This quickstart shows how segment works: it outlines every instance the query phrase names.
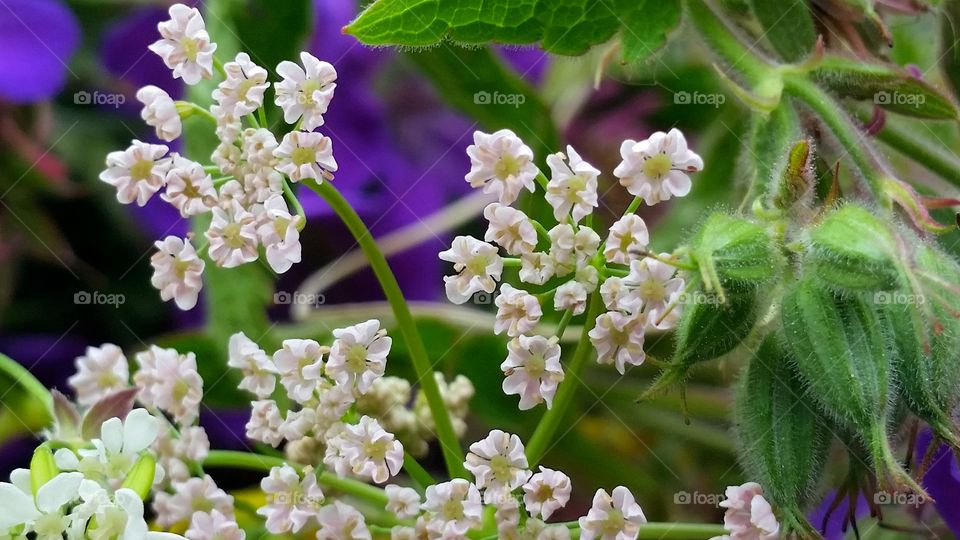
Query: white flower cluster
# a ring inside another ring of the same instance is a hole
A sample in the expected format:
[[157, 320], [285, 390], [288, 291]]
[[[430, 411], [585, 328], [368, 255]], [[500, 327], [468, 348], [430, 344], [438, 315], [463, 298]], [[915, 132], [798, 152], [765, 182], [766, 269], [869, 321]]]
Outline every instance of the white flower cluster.
[[[202, 284], [205, 254], [218, 266], [230, 268], [258, 260], [261, 246], [270, 267], [279, 274], [301, 261], [300, 233], [306, 222], [289, 184], [309, 179], [320, 183], [337, 170], [330, 138], [313, 130], [323, 125], [323, 117], [333, 97], [337, 75], [333, 66], [302, 51], [301, 66], [285, 60], [275, 68], [280, 80], [274, 83], [275, 104], [282, 109], [285, 122], [297, 126], [279, 139], [265, 124], [264, 104], [269, 73], [242, 52], [219, 69], [223, 78], [211, 95], [215, 103], [207, 109], [189, 102], [175, 102], [164, 90], [151, 85], [138, 90], [137, 97], [143, 104], [142, 119], [156, 130], [157, 138], [170, 143], [182, 134], [182, 118], [196, 114], [212, 120], [220, 143], [207, 166], [171, 151], [168, 146], [134, 140], [128, 149], [109, 153], [100, 179], [116, 188], [120, 203], [144, 205], [155, 194], [178, 209], [184, 218], [208, 213], [212, 216], [203, 247], [194, 247], [192, 237], [169, 236], [154, 243], [158, 251], [151, 257], [152, 282], [166, 302], [172, 299], [181, 310], [195, 307]], [[157, 25], [162, 38], [149, 47], [163, 59], [174, 75], [191, 86], [213, 76], [215, 44], [211, 42], [198, 9], [175, 3], [169, 10], [170, 19]]]
[[763, 496], [763, 488], [755, 482], [749, 482], [739, 486], [728, 486], [725, 493], [725, 500], [719, 503], [720, 507], [726, 508], [724, 519], [724, 527], [729, 531], [728, 535], [717, 537], [711, 540], [774, 540], [780, 537], [780, 526], [769, 503]]
[[[465, 180], [500, 199], [483, 210], [489, 225], [483, 241], [470, 236], [457, 236], [449, 249], [438, 254], [442, 260], [453, 263], [456, 274], [444, 278], [448, 299], [457, 304], [465, 303], [478, 293], [494, 296], [505, 267], [519, 267], [519, 280], [527, 285], [526, 290], [503, 283], [495, 300], [497, 311], [494, 332], [509, 335], [508, 356], [501, 366], [505, 376], [502, 389], [509, 395], [520, 395], [519, 408], [524, 411], [544, 402], [549, 409], [560, 382], [564, 379], [557, 336], [547, 337], [534, 334], [543, 314], [543, 303], [553, 299], [553, 309], [564, 314], [563, 322], [586, 311], [588, 296], [599, 290], [608, 311], [599, 315], [589, 336], [598, 353], [598, 363], [613, 364], [622, 375], [627, 364], [639, 365], [646, 359], [643, 346], [645, 331], [670, 329], [677, 323], [684, 280], [676, 276], [668, 254], [648, 254], [649, 232], [644, 220], [632, 212], [642, 200], [649, 205], [687, 194], [692, 186], [687, 173], [702, 170], [702, 159], [687, 148], [683, 134], [675, 128], [668, 133], [656, 132], [645, 141], [624, 141], [621, 150], [623, 160], [614, 172], [622, 186], [637, 197], [636, 204], [606, 231], [605, 240], [593, 227], [593, 211], [598, 205], [598, 179], [600, 171], [582, 159], [573, 148], [547, 157], [551, 177], [547, 179], [535, 164], [532, 150], [509, 129], [490, 134], [475, 132], [473, 145], [466, 149], [473, 165]], [[539, 180], [557, 223], [550, 230], [512, 205], [524, 189], [533, 193]]]
[[[135, 355], [137, 369], [131, 385], [129, 363], [121, 349], [112, 343], [89, 348], [75, 362], [77, 372], [67, 380], [76, 395], [77, 404], [86, 408], [86, 416], [95, 415], [99, 409], [116, 412], [137, 402], [147, 408], [133, 409], [124, 419], [112, 418], [103, 421], [100, 438], [84, 442], [74, 452], [76, 433], [59, 424], [50, 436], [52, 441], [67, 440], [72, 446], [59, 449], [54, 455], [58, 469], [76, 472], [105, 489], [117, 488], [133, 475], [141, 456], [147, 454], [156, 465], [147, 485], [153, 496], [152, 506], [158, 525], [168, 529], [180, 526], [189, 540], [210, 540], [217, 538], [240, 540], [245, 535], [234, 520], [233, 497], [218, 487], [210, 476], [196, 476], [197, 466], [207, 457], [210, 447], [206, 431], [197, 424], [204, 383], [198, 372], [194, 353], [182, 354], [175, 350], [154, 345]], [[80, 417], [71, 403], [61, 403], [62, 408], [73, 410], [72, 416]]]

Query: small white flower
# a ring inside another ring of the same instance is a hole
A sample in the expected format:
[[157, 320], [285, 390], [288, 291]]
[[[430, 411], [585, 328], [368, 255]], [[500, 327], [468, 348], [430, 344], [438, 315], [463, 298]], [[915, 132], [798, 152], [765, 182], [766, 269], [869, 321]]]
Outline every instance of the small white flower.
[[210, 113], [214, 116], [216, 123], [215, 134], [223, 144], [235, 142], [242, 130], [242, 119], [235, 112], [215, 104], [210, 106]]
[[479, 490], [475, 485], [463, 479], [458, 479], [426, 487], [423, 509], [432, 513], [430, 521], [426, 525], [432, 534], [448, 538], [466, 535], [468, 530], [481, 526], [482, 506]]
[[552, 154], [546, 160], [552, 174], [547, 186], [546, 200], [554, 208], [554, 216], [558, 222], [564, 222], [567, 216], [572, 214], [573, 222], [577, 223], [584, 217], [592, 212], [594, 207], [598, 207], [597, 194], [597, 179], [600, 171], [582, 159], [572, 146], [567, 145], [567, 152], [570, 161], [565, 161], [565, 157], [562, 153]]
[[216, 485], [214, 481], [208, 474], [201, 478], [197, 477], [190, 478], [182, 482], [176, 482], [172, 485], [174, 493], [157, 492], [155, 496], [154, 507], [157, 513], [157, 523], [163, 527], [170, 527], [178, 522], [187, 521], [197, 512], [215, 510], [230, 518], [234, 518], [233, 506], [234, 498]]
[[401, 519], [416, 517], [419, 513], [421, 502], [420, 495], [412, 488], [390, 484], [385, 487], [385, 492], [388, 501], [386, 505], [386, 510], [392, 513]]
[[671, 294], [666, 303], [668, 307], [657, 317], [648, 317], [647, 324], [654, 329], [663, 331], [675, 329], [678, 324], [683, 311], [682, 304], [685, 298], [685, 293], [683, 289], [680, 289]]
[[250, 439], [260, 441], [275, 447], [279, 446], [283, 439], [280, 429], [284, 421], [277, 405], [273, 400], [260, 400], [251, 402], [252, 407], [251, 416], [245, 427], [246, 436]]
[[355, 401], [354, 391], [352, 386], [338, 384], [334, 385], [326, 380], [321, 380], [318, 386], [318, 390], [320, 394], [319, 401], [316, 411], [318, 422], [328, 426], [340, 420], [350, 407]]
[[156, 407], [172, 414], [181, 425], [189, 425], [197, 418], [202, 394], [203, 381], [198, 372], [194, 353], [181, 354], [170, 348], [165, 349], [153, 345], [146, 351], [138, 353], [135, 358], [140, 368], [134, 376], [134, 381], [140, 390], [137, 400], [150, 407]]
[[552, 401], [559, 383], [564, 379], [564, 374], [560, 361], [561, 349], [555, 340], [539, 336], [526, 336], [522, 335], [508, 342], [508, 356], [500, 367], [506, 377], [501, 385], [506, 395], [520, 395], [519, 410], [527, 410], [544, 401], [548, 409], [552, 406]]
[[646, 357], [643, 347], [646, 324], [646, 318], [643, 314], [629, 315], [614, 310], [597, 316], [595, 327], [589, 333], [589, 337], [598, 354], [597, 363], [602, 364], [615, 364], [616, 368], [620, 374], [624, 374], [626, 365], [639, 365], [643, 363]]
[[249, 165], [255, 166], [259, 168], [269, 168], [274, 166], [276, 162], [276, 157], [274, 153], [279, 146], [275, 136], [269, 129], [263, 128], [248, 128], [242, 132], [242, 153], [243, 159], [247, 161]]
[[197, 84], [202, 78], [208, 78], [212, 75], [213, 55], [218, 45], [211, 43], [199, 10], [180, 4], [174, 4], [169, 9], [170, 20], [159, 23], [158, 28], [162, 38], [149, 46], [149, 49], [161, 57], [168, 68], [172, 69], [174, 78], [182, 78], [187, 85]]
[[587, 298], [590, 292], [585, 285], [576, 280], [570, 280], [558, 287], [554, 295], [554, 306], [557, 311], [570, 310], [574, 316], [582, 314], [585, 311]]
[[366, 393], [371, 387], [374, 381], [383, 376], [387, 359], [393, 340], [386, 335], [386, 331], [380, 329], [380, 321], [372, 319], [366, 322], [333, 331], [334, 340], [325, 370], [327, 375], [339, 384], [354, 388], [360, 394]]
[[740, 486], [728, 486], [725, 493], [726, 499], [718, 505], [727, 509], [724, 518], [724, 526], [729, 531], [732, 538], [748, 540], [773, 540], [779, 537], [779, 525], [770, 505], [763, 496], [763, 489], [758, 483], [749, 482]]
[[542, 310], [538, 300], [535, 296], [523, 290], [516, 289], [505, 282], [500, 289], [500, 293], [496, 298], [495, 303], [498, 309], [494, 326], [494, 332], [498, 335], [506, 331], [507, 335], [513, 337], [529, 332], [537, 325], [542, 315]]
[[267, 355], [256, 343], [251, 340], [242, 331], [231, 335], [228, 344], [228, 359], [227, 366], [241, 370], [243, 378], [237, 388], [249, 391], [261, 399], [269, 397], [275, 389], [277, 368]]
[[611, 311], [618, 311], [630, 314], [634, 313], [640, 310], [642, 306], [642, 300], [626, 282], [623, 278], [613, 276], [606, 279], [600, 287], [600, 294], [604, 301], [606, 308]]
[[298, 227], [302, 220], [301, 215], [291, 215], [282, 195], [274, 195], [263, 204], [264, 212], [261, 216], [261, 223], [257, 229], [261, 242], [264, 246], [268, 262], [273, 270], [278, 273], [285, 273], [293, 264], [301, 261], [301, 247]]
[[320, 183], [326, 174], [337, 171], [338, 167], [333, 154], [332, 142], [330, 138], [316, 132], [294, 131], [286, 134], [273, 155], [279, 160], [276, 169], [289, 177], [291, 181], [297, 182], [307, 179], [313, 179]]
[[182, 482], [187, 480], [191, 475], [188, 462], [198, 463], [207, 457], [210, 447], [209, 439], [204, 428], [197, 425], [180, 429], [178, 438], [174, 438], [171, 430], [161, 429], [157, 438], [152, 447], [158, 457], [158, 462], [164, 469], [165, 477], [174, 482]]
[[536, 248], [537, 238], [537, 233], [529, 217], [520, 210], [494, 202], [487, 206], [484, 210], [484, 217], [488, 220], [489, 224], [484, 240], [488, 242], [494, 241], [512, 255], [519, 255], [532, 252]]
[[334, 448], [328, 448], [328, 454], [332, 453], [346, 460], [352, 474], [364, 478], [368, 478], [376, 483], [382, 483], [398, 473], [403, 464], [404, 453], [402, 444], [390, 433], [386, 432], [376, 420], [364, 415], [356, 425], [345, 425], [343, 434], [329, 441], [330, 446], [338, 446]]
[[492, 430], [486, 438], [472, 444], [466, 457], [465, 466], [475, 477], [477, 488], [484, 490], [484, 502], [491, 503], [501, 498], [507, 497], [510, 492], [522, 486], [531, 476], [523, 445], [518, 436], [506, 433], [500, 430]]
[[241, 149], [232, 142], [221, 142], [217, 147], [211, 157], [212, 162], [217, 166], [223, 174], [230, 175], [234, 175], [238, 170], [242, 158]]
[[173, 299], [178, 308], [182, 310], [190, 310], [196, 305], [199, 293], [203, 286], [202, 274], [206, 264], [197, 254], [194, 248], [188, 239], [183, 239], [172, 235], [158, 241], [154, 244], [158, 251], [151, 257], [150, 263], [154, 270], [151, 280], [151, 284], [160, 291], [161, 298], [165, 301]]
[[618, 486], [612, 491], [612, 496], [602, 489], [598, 490], [594, 497], [592, 506], [587, 515], [579, 519], [582, 540], [592, 540], [597, 537], [606, 540], [634, 540], [638, 537], [640, 525], [647, 522], [643, 512], [628, 489], [622, 486]]
[[593, 229], [586, 227], [580, 227], [574, 237], [574, 251], [578, 265], [582, 265], [587, 263], [597, 254], [601, 240], [599, 236]]
[[275, 103], [284, 110], [284, 119], [288, 124], [292, 124], [302, 117], [301, 129], [311, 131], [324, 124], [323, 116], [332, 100], [336, 86], [337, 72], [331, 64], [320, 60], [306, 52], [301, 52], [300, 56], [303, 67], [289, 61], [281, 61], [275, 70], [284, 79], [274, 84], [276, 94]]
[[490, 135], [477, 130], [474, 134], [474, 144], [467, 147], [467, 153], [471, 160], [471, 169], [464, 179], [474, 188], [483, 187], [483, 192], [496, 194], [501, 204], [509, 205], [515, 201], [523, 187], [532, 193], [535, 188], [533, 182], [539, 172], [533, 160], [533, 151], [509, 129], [502, 129]]
[[446, 293], [450, 301], [456, 304], [462, 304], [466, 302], [477, 292], [493, 293], [496, 287], [496, 283], [500, 278], [503, 267], [503, 261], [495, 247], [470, 236], [457, 236], [453, 241], [450, 249], [439, 253], [440, 259], [454, 264], [454, 269], [458, 275], [444, 277]]
[[351, 506], [335, 500], [331, 505], [323, 506], [316, 515], [320, 528], [316, 536], [318, 540], [371, 540], [371, 534], [366, 525], [364, 517], [360, 512]]
[[83, 502], [72, 510], [70, 529], [67, 533], [67, 538], [107, 538], [119, 540], [175, 540], [184, 538], [175, 534], [149, 531], [143, 516], [144, 510], [143, 502], [133, 490], [126, 488], [119, 489], [111, 496], [98, 483], [84, 479], [80, 484], [79, 493]]
[[576, 234], [572, 226], [569, 224], [562, 223], [555, 226], [548, 233], [551, 242], [549, 254], [554, 263], [555, 274], [559, 277], [564, 276], [576, 270], [577, 263], [576, 250]]
[[[637, 295], [643, 302], [643, 311], [647, 314], [648, 320], [655, 322], [662, 316], [668, 307], [670, 300], [683, 290], [685, 281], [681, 278], [673, 278], [676, 271], [674, 267], [658, 260], [650, 258], [631, 261], [630, 273], [624, 281], [635, 289]], [[660, 254], [664, 258], [669, 258], [670, 254]]]
[[570, 478], [565, 473], [540, 466], [540, 472], [533, 475], [527, 483], [523, 485], [525, 507], [532, 516], [540, 515], [543, 520], [547, 520], [557, 510], [565, 506], [570, 498], [572, 487]]
[[265, 517], [265, 528], [273, 534], [281, 534], [289, 531], [295, 533], [300, 531], [312, 516], [316, 516], [325, 496], [317, 484], [314, 471], [310, 467], [304, 468], [303, 480], [293, 467], [285, 464], [283, 466], [273, 467], [268, 476], [261, 481], [261, 488], [266, 496], [267, 504], [256, 511], [258, 515]]
[[649, 206], [669, 199], [674, 196], [682, 197], [689, 193], [692, 183], [686, 173], [700, 171], [703, 167], [703, 161], [697, 154], [689, 150], [683, 134], [675, 128], [666, 133], [656, 132], [644, 141], [625, 140], [621, 146], [621, 154], [623, 161], [614, 169], [614, 174], [632, 195], [642, 197]]
[[142, 452], [150, 447], [158, 436], [159, 422], [145, 409], [139, 408], [131, 411], [124, 420], [115, 417], [107, 420], [101, 425], [100, 438], [91, 441], [94, 448], [82, 448], [77, 451], [81, 458], [78, 468], [84, 472], [96, 471], [109, 479], [121, 479], [125, 477], [139, 457]]
[[[19, 481], [12, 483], [0, 483], [0, 533], [6, 538], [26, 538], [26, 532], [33, 531], [39, 540], [58, 539], [67, 531], [70, 521], [70, 513], [65, 514], [66, 506], [77, 498], [79, 485], [85, 476], [79, 472], [60, 473], [37, 489], [35, 498], [30, 488], [29, 479], [29, 471], [19, 469], [26, 478], [26, 485], [21, 486]], [[23, 535], [17, 536], [9, 534], [9, 530], [19, 526], [27, 526]]]
[[129, 148], [123, 151], [110, 152], [106, 158], [106, 169], [98, 176], [101, 180], [117, 188], [117, 200], [125, 205], [136, 201], [138, 206], [144, 206], [154, 193], [163, 187], [166, 173], [166, 161], [164, 157], [168, 150], [168, 146], [149, 144], [134, 140]]
[[181, 119], [174, 102], [167, 92], [153, 85], [147, 85], [137, 90], [136, 97], [144, 106], [140, 115], [147, 125], [155, 128], [157, 137], [165, 141], [173, 141], [181, 135], [182, 127]]
[[213, 97], [224, 109], [232, 111], [235, 115], [240, 116], [250, 114], [263, 104], [264, 92], [269, 85], [267, 81], [267, 71], [253, 62], [247, 53], [241, 52], [236, 55], [235, 60], [223, 65], [226, 77], [213, 92]]
[[522, 282], [538, 285], [542, 285], [548, 281], [554, 275], [555, 267], [554, 261], [547, 253], [539, 252], [534, 252], [521, 255], [521, 268], [519, 272], [519, 277]]
[[273, 361], [280, 374], [281, 381], [290, 398], [299, 403], [304, 404], [313, 398], [323, 373], [323, 351], [317, 341], [306, 339], [289, 339], [283, 341], [282, 348], [275, 352], [273, 356]]
[[170, 163], [170, 167], [165, 176], [166, 191], [159, 196], [164, 200], [179, 210], [182, 217], [192, 217], [206, 212], [217, 205], [217, 194], [211, 176], [203, 170], [203, 166], [193, 161], [174, 154]]
[[608, 262], [628, 265], [636, 255], [630, 252], [645, 250], [649, 242], [649, 233], [644, 220], [635, 214], [629, 214], [622, 217], [610, 227], [608, 236], [605, 243], [604, 256]]
[[315, 409], [305, 408], [298, 410], [289, 410], [286, 417], [277, 430], [286, 441], [297, 441], [303, 438], [317, 426], [317, 417]]
[[108, 343], [98, 347], [87, 347], [84, 355], [76, 358], [75, 363], [77, 372], [68, 379], [68, 384], [75, 390], [77, 402], [81, 405], [90, 406], [104, 397], [115, 392], [129, 387], [129, 369], [128, 362], [122, 351], [118, 346]]
[[236, 201], [232, 201], [227, 208], [217, 207], [213, 208], [213, 217], [209, 228], [205, 234], [209, 242], [209, 255], [220, 267], [231, 268], [254, 261], [258, 258], [258, 237], [256, 231], [256, 218]]
[[210, 512], [195, 512], [191, 519], [190, 525], [185, 534], [186, 540], [245, 540], [245, 531], [239, 527], [238, 522], [213, 508]]

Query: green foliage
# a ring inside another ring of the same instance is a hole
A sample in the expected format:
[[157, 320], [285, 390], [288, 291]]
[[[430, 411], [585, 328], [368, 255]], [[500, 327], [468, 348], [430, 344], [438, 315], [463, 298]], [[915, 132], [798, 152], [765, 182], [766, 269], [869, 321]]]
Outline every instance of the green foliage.
[[776, 336], [771, 334], [763, 342], [745, 370], [737, 387], [734, 416], [736, 433], [743, 451], [740, 458], [749, 477], [760, 483], [782, 512], [786, 525], [807, 536], [815, 536], [814, 528], [805, 520], [803, 509], [812, 498], [819, 483], [828, 448], [829, 432], [819, 412], [805, 395], [805, 391], [792, 365], [793, 361]]
[[756, 115], [753, 119], [750, 137], [751, 152], [747, 154], [753, 177], [751, 184], [758, 192], [751, 195], [759, 196], [772, 192], [777, 195], [777, 182], [782, 178], [786, 163], [784, 156], [787, 156], [792, 145], [803, 136], [796, 112], [790, 107], [780, 105], [767, 116]]
[[681, 4], [674, 0], [614, 0], [607, 2], [594, 2], [586, 0], [463, 0], [455, 3], [439, 0], [377, 0], [344, 30], [368, 45], [395, 45], [415, 47], [434, 46], [446, 41], [462, 44], [483, 44], [487, 43], [524, 44], [540, 43], [544, 50], [562, 55], [582, 55], [592, 46], [606, 42], [621, 30], [623, 35], [623, 56], [626, 61], [638, 61], [646, 58], [665, 43], [667, 35], [680, 21]]
[[692, 259], [698, 265], [705, 288], [709, 291], [716, 291], [722, 302], [726, 288], [743, 289], [754, 288], [768, 282], [775, 277], [779, 265], [773, 243], [766, 228], [760, 224], [745, 218], [720, 212], [715, 212], [709, 216], [690, 243]]
[[817, 37], [813, 19], [807, 0], [751, 0], [752, 12], [760, 23], [765, 37], [781, 57], [788, 62], [796, 62], [804, 58], [813, 50]]
[[941, 42], [944, 49], [938, 56], [942, 71], [950, 85], [954, 98], [960, 98], [960, 49], [955, 45], [960, 39], [960, 0], [944, 0], [940, 19], [941, 33]]
[[894, 238], [889, 226], [863, 207], [853, 204], [847, 204], [831, 212], [809, 232], [809, 248], [806, 260], [807, 271], [827, 286], [841, 293], [847, 292], [892, 290], [898, 286], [900, 273], [897, 269]]

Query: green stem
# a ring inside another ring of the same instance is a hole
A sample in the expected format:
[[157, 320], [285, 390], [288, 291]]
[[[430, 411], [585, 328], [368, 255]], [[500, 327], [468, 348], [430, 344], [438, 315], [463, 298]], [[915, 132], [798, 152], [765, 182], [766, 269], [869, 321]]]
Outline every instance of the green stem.
[[391, 307], [404, 339], [420, 385], [429, 405], [448, 472], [451, 477], [466, 477], [463, 454], [444, 401], [433, 374], [433, 368], [426, 351], [424, 344], [406, 301], [394, 275], [371, 233], [358, 215], [331, 182], [311, 182], [303, 182], [322, 197], [337, 214], [347, 227], [368, 259], [371, 267], [378, 280]]
[[643, 199], [641, 196], [636, 196], [631, 202], [628, 206], [624, 213], [625, 216], [631, 214], [635, 213], [641, 204]]
[[535, 468], [546, 452], [551, 441], [572, 403], [573, 398], [580, 385], [585, 367], [593, 353], [593, 346], [589, 338], [588, 334], [595, 324], [595, 319], [603, 308], [603, 303], [599, 294], [593, 293], [589, 301], [589, 306], [580, 339], [576, 348], [572, 359], [566, 370], [565, 380], [558, 389], [552, 406], [541, 418], [526, 447], [526, 453], [530, 468]]
[[522, 261], [520, 258], [508, 257], [503, 257], [502, 259], [504, 268], [512, 267], [517, 268], [522, 267]]
[[555, 334], [558, 338], [562, 336], [567, 326], [572, 318], [572, 310], [568, 309], [564, 311], [564, 312], [555, 330]]
[[293, 205], [296, 214], [301, 218], [297, 230], [303, 230], [306, 224], [306, 215], [301, 203], [294, 193], [289, 183], [285, 179], [282, 183], [284, 194], [289, 203]]
[[[906, 128], [902, 123], [895, 121], [888, 115], [883, 128], [874, 136], [894, 150], [906, 156], [955, 185], [960, 187], [960, 162], [955, 155], [945, 151], [939, 143]], [[857, 114], [861, 120], [867, 119], [867, 115]]]
[[548, 180], [546, 176], [545, 176], [543, 172], [538, 170], [538, 174], [536, 178], [536, 181], [546, 193], [548, 185]]
[[12, 385], [20, 385], [26, 392], [43, 405], [50, 421], [54, 419], [52, 395], [43, 384], [38, 381], [26, 368], [17, 362], [0, 352], [0, 373], [5, 373], [11, 380]]
[[838, 103], [818, 86], [803, 77], [795, 75], [786, 75], [784, 79], [785, 91], [803, 102], [821, 118], [844, 148], [867, 183], [874, 197], [886, 208], [890, 207], [889, 199], [883, 188], [883, 176], [878, 174], [875, 162], [865, 149], [869, 144], [852, 123], [847, 115], [843, 113]]
[[688, 13], [696, 29], [708, 44], [730, 67], [739, 71], [753, 83], [758, 83], [766, 78], [770, 73], [772, 66], [759, 58], [737, 37], [722, 15], [706, 4], [705, 0], [687, 0]]
[[413, 481], [417, 484], [421, 493], [428, 487], [435, 484], [436, 482], [425, 468], [411, 455], [405, 452], [404, 455], [404, 468]]
[[218, 123], [216, 117], [207, 109], [197, 104], [190, 101], [177, 101], [178, 107], [184, 107], [205, 118], [214, 124]]

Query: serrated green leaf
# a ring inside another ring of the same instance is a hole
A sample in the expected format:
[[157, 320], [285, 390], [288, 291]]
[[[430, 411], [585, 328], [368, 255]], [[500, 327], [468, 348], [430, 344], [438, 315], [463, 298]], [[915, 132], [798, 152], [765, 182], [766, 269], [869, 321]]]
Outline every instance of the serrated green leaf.
[[630, 36], [625, 45], [625, 59], [643, 59], [664, 41], [666, 33], [675, 26], [680, 14], [680, 3], [676, 1], [632, 0], [613, 0], [605, 2], [586, 0], [460, 0], [456, 2], [437, 0], [377, 0], [344, 30], [368, 45], [393, 45], [419, 47], [433, 46], [446, 41], [473, 45], [493, 42], [511, 44], [540, 43], [544, 50], [561, 55], [581, 55], [593, 46], [607, 41], [623, 28], [625, 37]]

